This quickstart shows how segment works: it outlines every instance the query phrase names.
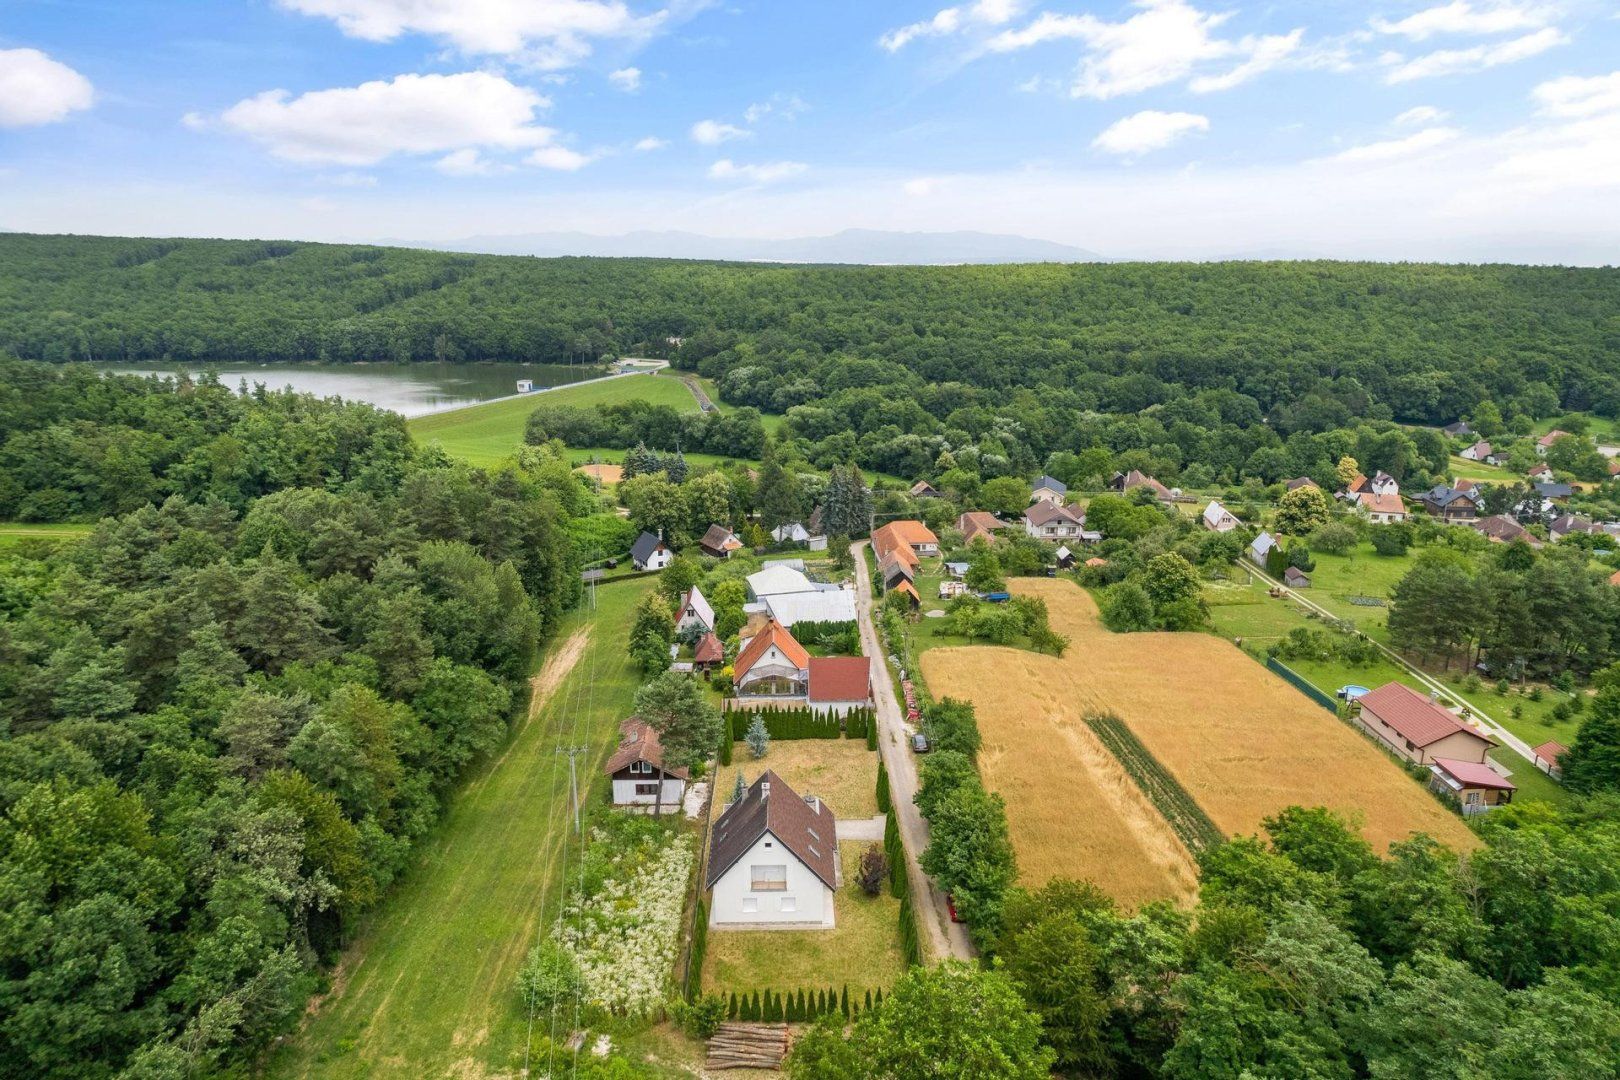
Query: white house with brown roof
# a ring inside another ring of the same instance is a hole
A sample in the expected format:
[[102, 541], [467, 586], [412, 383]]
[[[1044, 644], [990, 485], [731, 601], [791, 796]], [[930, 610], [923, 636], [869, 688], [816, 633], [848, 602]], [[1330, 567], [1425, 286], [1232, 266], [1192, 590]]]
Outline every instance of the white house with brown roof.
[[1495, 742], [1425, 696], [1400, 683], [1391, 682], [1359, 697], [1358, 723], [1398, 755], [1419, 765], [1430, 765], [1438, 759], [1484, 764], [1486, 753]]
[[1437, 792], [1456, 800], [1465, 816], [1472, 816], [1510, 802], [1517, 787], [1489, 764], [1438, 758], [1430, 765], [1431, 777], [1430, 786]]
[[761, 631], [743, 642], [733, 670], [733, 682], [739, 697], [795, 698], [805, 696], [808, 688], [810, 658], [807, 652], [779, 622], [771, 618]]
[[830, 929], [836, 925], [835, 891], [839, 886], [837, 827], [834, 811], [814, 795], [802, 797], [771, 771], [766, 772], [714, 821], [705, 883], [710, 892], [709, 927], [749, 927], [765, 929]]
[[1537, 440], [1535, 445], [1538, 456], [1546, 456], [1550, 448], [1560, 439], [1568, 437], [1570, 433], [1558, 429], [1554, 429]]
[[711, 605], [695, 585], [682, 596], [677, 612], [677, 631], [682, 632], [693, 626], [701, 626], [704, 630], [711, 631], [715, 628], [715, 615]]
[[1031, 537], [1052, 541], [1079, 539], [1084, 530], [1085, 514], [1079, 508], [1067, 506], [1054, 501], [1040, 500], [1030, 505], [1023, 514], [1022, 520], [1025, 532]]
[[620, 724], [621, 742], [603, 769], [611, 779], [613, 805], [618, 806], [677, 809], [681, 807], [689, 775], [686, 768], [667, 766], [657, 731], [639, 718], [631, 717]]
[[1493, 453], [1492, 445], [1487, 441], [1480, 441], [1460, 451], [1458, 456], [1467, 460], [1482, 462], [1491, 457]]
[[1408, 515], [1404, 502], [1397, 493], [1368, 491], [1357, 493], [1352, 496], [1352, 505], [1370, 521], [1375, 524], [1387, 524], [1405, 521]]
[[960, 515], [955, 526], [962, 535], [964, 544], [971, 544], [976, 537], [983, 536], [988, 541], [993, 540], [995, 530], [1007, 527], [1007, 523], [1000, 520], [995, 514], [982, 511], [969, 511]]

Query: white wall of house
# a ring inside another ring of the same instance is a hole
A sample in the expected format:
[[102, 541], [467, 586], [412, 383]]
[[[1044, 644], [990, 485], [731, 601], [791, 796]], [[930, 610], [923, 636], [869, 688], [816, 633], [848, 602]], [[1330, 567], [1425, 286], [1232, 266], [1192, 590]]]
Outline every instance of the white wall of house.
[[651, 571], [664, 569], [672, 562], [674, 557], [672, 552], [665, 548], [653, 552], [648, 558], [645, 563], [641, 565], [641, 569]]
[[[736, 925], [802, 929], [808, 927], [832, 928], [835, 924], [835, 908], [833, 892], [771, 833], [766, 832], [750, 850], [737, 860], [715, 884], [712, 892], [709, 925], [713, 927]], [[755, 889], [756, 868], [781, 868], [785, 887], [780, 889]], [[836, 837], [825, 837], [826, 842], [836, 851]]]
[[870, 699], [858, 701], [808, 701], [809, 708], [817, 715], [832, 715], [842, 719], [855, 710], [870, 707], [872, 703]]
[[788, 660], [777, 646], [773, 644], [766, 651], [746, 672], [737, 674], [737, 687], [740, 692], [757, 682], [774, 678], [793, 680], [803, 685], [808, 677], [808, 672]]
[[[613, 803], [619, 806], [654, 806], [658, 803], [657, 780], [651, 776], [628, 779], [613, 779]], [[665, 778], [662, 782], [663, 786], [662, 803], [664, 807], [678, 809], [684, 796], [685, 782], [677, 778]]]

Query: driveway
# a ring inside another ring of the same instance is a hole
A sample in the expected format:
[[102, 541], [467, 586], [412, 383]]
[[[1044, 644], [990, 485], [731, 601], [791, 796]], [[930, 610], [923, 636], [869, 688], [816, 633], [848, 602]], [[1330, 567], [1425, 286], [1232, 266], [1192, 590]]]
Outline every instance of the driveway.
[[928, 826], [913, 801], [919, 784], [916, 758], [908, 746], [904, 714], [896, 698], [886, 653], [880, 646], [874, 624], [871, 582], [864, 552], [866, 540], [850, 545], [855, 568], [857, 608], [863, 652], [874, 660], [873, 684], [879, 735], [879, 751], [889, 776], [892, 801], [905, 847], [910, 893], [928, 942], [928, 955], [935, 959], [970, 959], [975, 955], [964, 926], [950, 921], [944, 894], [921, 869], [917, 859], [929, 842]]
[[836, 835], [838, 841], [857, 841], [882, 842], [886, 826], [886, 815], [880, 815], [867, 819], [836, 819]]

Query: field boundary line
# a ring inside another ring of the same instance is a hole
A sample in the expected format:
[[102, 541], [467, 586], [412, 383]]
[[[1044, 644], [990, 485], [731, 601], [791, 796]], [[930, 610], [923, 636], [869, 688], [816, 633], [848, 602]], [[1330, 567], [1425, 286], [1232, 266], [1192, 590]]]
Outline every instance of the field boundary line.
[[1082, 719], [1195, 857], [1225, 842], [1225, 836], [1194, 798], [1136, 736], [1121, 718], [1110, 712], [1086, 712]]

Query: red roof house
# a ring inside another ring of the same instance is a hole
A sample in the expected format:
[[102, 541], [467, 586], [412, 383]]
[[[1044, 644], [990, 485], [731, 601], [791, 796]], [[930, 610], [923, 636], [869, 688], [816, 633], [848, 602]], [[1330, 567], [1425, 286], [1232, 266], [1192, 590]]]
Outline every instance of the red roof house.
[[1360, 725], [1400, 756], [1419, 764], [1430, 764], [1441, 757], [1456, 761], [1484, 762], [1486, 753], [1496, 743], [1425, 696], [1400, 683], [1391, 682], [1358, 698]]
[[832, 712], [842, 715], [853, 709], [868, 707], [871, 703], [871, 666], [868, 657], [811, 657], [809, 663], [809, 681], [808, 698], [811, 708], [818, 712]]

